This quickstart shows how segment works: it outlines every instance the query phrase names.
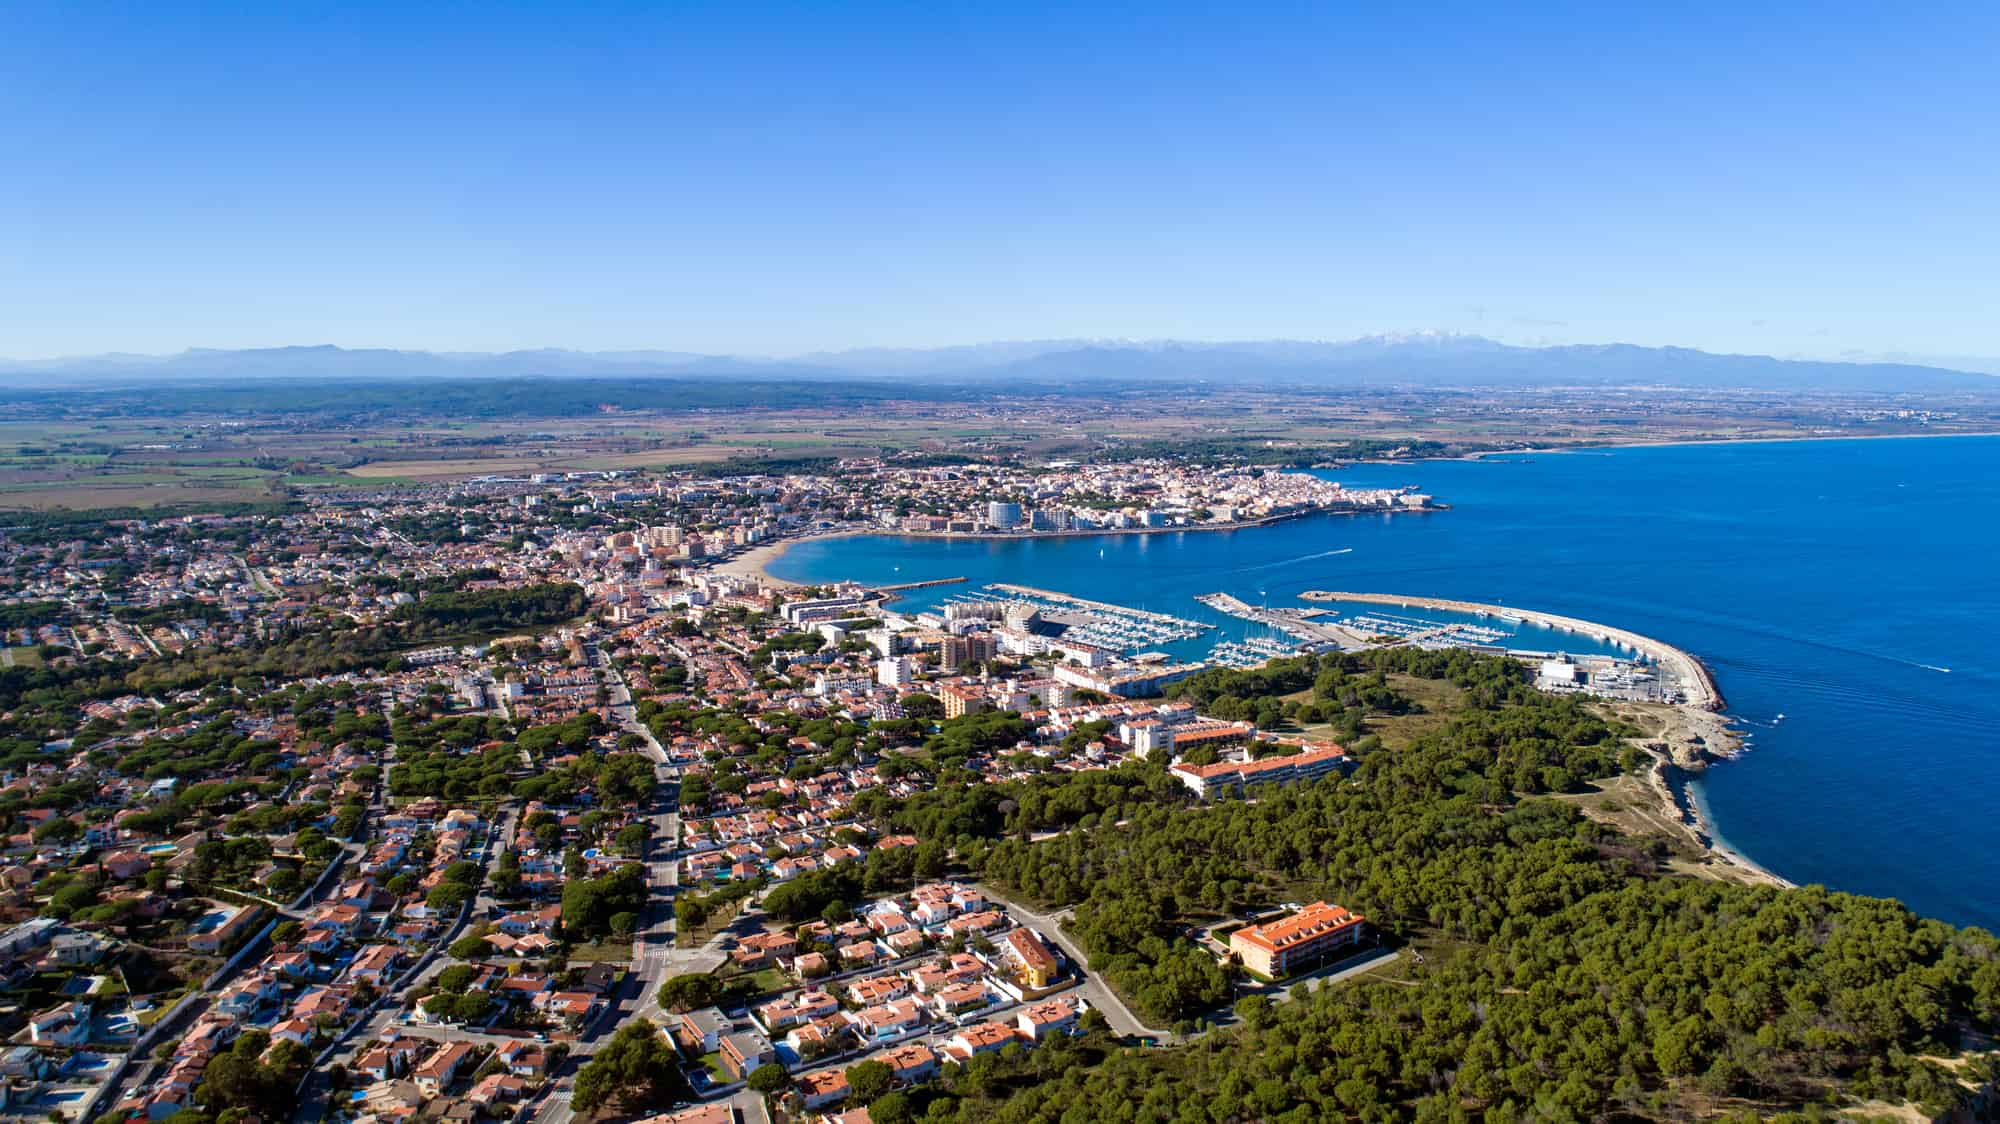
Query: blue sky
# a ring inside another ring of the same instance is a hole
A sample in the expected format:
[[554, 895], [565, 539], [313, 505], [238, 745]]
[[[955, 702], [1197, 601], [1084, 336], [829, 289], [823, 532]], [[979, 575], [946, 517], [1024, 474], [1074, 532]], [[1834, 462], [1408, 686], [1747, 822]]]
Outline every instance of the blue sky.
[[1478, 332], [1517, 342], [1625, 341], [1783, 354], [2000, 355], [2000, 4], [964, 5], [55, 3], [0, 7], [0, 356], [313, 343], [458, 349], [649, 347], [758, 354], [1049, 337], [1321, 338], [1428, 329]]

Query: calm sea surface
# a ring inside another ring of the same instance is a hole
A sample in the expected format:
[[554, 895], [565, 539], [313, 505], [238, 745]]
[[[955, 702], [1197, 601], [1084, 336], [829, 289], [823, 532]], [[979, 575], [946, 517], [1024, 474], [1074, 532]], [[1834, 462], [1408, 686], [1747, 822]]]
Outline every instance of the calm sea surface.
[[[1003, 580], [1223, 623], [1191, 598], [1212, 590], [1288, 606], [1305, 589], [1400, 593], [1513, 604], [1622, 626], [1687, 648], [1706, 660], [1751, 737], [1748, 755], [1711, 768], [1697, 791], [1721, 837], [1758, 862], [1795, 881], [1900, 898], [1928, 915], [2000, 929], [2000, 517], [2000, 437], [1661, 447], [1393, 466], [1367, 466], [1321, 474], [1354, 486], [1418, 485], [1455, 509], [1427, 515], [1310, 518], [1238, 532], [958, 542], [877, 535], [796, 545], [770, 568], [780, 578], [891, 583], [963, 575], [976, 585]], [[1590, 649], [1558, 634], [1525, 630], [1515, 646]], [[1175, 650], [1190, 655], [1244, 630], [1236, 623]], [[906, 604], [922, 607], [970, 587], [917, 590]]]

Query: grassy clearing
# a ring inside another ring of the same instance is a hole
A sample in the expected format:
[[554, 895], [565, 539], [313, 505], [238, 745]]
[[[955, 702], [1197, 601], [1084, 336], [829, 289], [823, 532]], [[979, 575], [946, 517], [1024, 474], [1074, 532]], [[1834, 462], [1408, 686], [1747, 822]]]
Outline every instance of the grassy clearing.
[[[1389, 684], [1398, 692], [1417, 703], [1418, 709], [1409, 714], [1371, 716], [1364, 721], [1365, 730], [1379, 738], [1385, 746], [1395, 749], [1404, 748], [1426, 734], [1441, 730], [1451, 722], [1463, 708], [1463, 690], [1446, 681], [1426, 679], [1393, 673], [1387, 676]], [[1334, 739], [1333, 726], [1328, 723], [1312, 723], [1293, 728], [1311, 738]], [[1313, 701], [1313, 692], [1308, 689], [1288, 695], [1286, 699], [1303, 703]]]
[[687, 929], [676, 924], [676, 943], [681, 947], [699, 947], [727, 928], [743, 910], [744, 902], [738, 901], [721, 905], [715, 908], [701, 925]]
[[748, 972], [729, 972], [730, 965], [725, 964], [718, 972], [719, 976], [727, 979], [732, 988], [741, 989], [742, 995], [751, 997], [786, 990], [797, 986], [796, 982], [782, 970], [775, 968], [766, 968]]
[[1372, 717], [1366, 720], [1366, 728], [1391, 748], [1403, 748], [1424, 735], [1442, 730], [1464, 709], [1464, 691], [1448, 681], [1417, 678], [1399, 674], [1388, 675], [1389, 684], [1398, 692], [1416, 702], [1421, 710], [1405, 715]]
[[630, 939], [621, 940], [612, 938], [604, 940], [573, 945], [568, 955], [571, 961], [629, 963], [632, 958], [632, 943]]

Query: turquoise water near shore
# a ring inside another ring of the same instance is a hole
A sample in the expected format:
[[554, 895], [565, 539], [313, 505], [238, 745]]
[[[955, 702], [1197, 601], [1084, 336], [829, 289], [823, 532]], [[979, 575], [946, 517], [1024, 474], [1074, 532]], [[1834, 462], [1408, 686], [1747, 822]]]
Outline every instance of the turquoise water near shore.
[[[1518, 605], [1620, 626], [1682, 647], [1705, 659], [1751, 738], [1746, 756], [1712, 767], [1696, 787], [1718, 836], [1753, 860], [1794, 881], [1900, 898], [1925, 914], [2000, 929], [2000, 446], [2000, 438], [1939, 438], [1629, 448], [1402, 465], [1371, 465], [1320, 474], [1358, 486], [1417, 485], [1454, 509], [1425, 515], [1310, 517], [1242, 531], [1028, 540], [939, 540], [876, 536], [801, 542], [771, 565], [773, 575], [798, 581], [857, 580], [882, 584], [963, 575], [974, 584], [1010, 581], [1205, 620], [1220, 620], [1191, 599], [1211, 590], [1288, 606], [1307, 588], [1399, 593]], [[910, 604], [929, 605], [964, 586], [913, 591]], [[1544, 632], [1548, 647], [1582, 651], [1590, 646]]]

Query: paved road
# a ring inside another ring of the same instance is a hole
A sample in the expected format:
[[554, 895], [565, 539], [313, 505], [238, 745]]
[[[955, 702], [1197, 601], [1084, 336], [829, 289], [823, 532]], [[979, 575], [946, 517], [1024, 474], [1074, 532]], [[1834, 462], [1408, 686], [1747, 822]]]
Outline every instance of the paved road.
[[1377, 948], [1358, 953], [1319, 970], [1291, 980], [1286, 983], [1243, 988], [1246, 992], [1266, 994], [1276, 1000], [1290, 999], [1297, 993], [1311, 991], [1386, 967], [1400, 958], [1400, 950]]
[[[473, 902], [431, 946], [417, 966], [397, 988], [380, 998], [363, 1020], [338, 1038], [324, 1064], [316, 1066], [301, 1086], [293, 1119], [296, 1124], [308, 1124], [325, 1118], [331, 1092], [326, 1070], [334, 1063], [349, 1068], [363, 1050], [393, 1025], [404, 1009], [409, 997], [427, 984], [452, 963], [445, 951], [471, 921], [488, 916], [498, 905], [490, 895], [491, 873], [500, 850], [511, 840], [519, 812], [512, 802], [502, 807], [500, 817], [488, 827], [481, 863], [486, 876]], [[371, 804], [371, 814], [378, 815], [386, 810], [386, 772]], [[469, 1031], [456, 1031], [471, 1040], [503, 1042], [514, 1036], [481, 1036]], [[432, 1036], [447, 1029], [426, 1027], [420, 1031]]]
[[644, 753], [655, 763], [657, 787], [648, 815], [653, 824], [644, 861], [651, 891], [640, 929], [634, 936], [631, 976], [614, 1003], [572, 1044], [569, 1064], [534, 1114], [536, 1124], [568, 1124], [573, 1118], [570, 1087], [574, 1074], [619, 1027], [638, 1017], [662, 1024], [666, 1016], [656, 1002], [660, 984], [672, 974], [713, 969], [722, 960], [719, 950], [676, 950], [673, 901], [678, 888], [677, 850], [681, 827], [677, 804], [679, 772], [669, 764], [664, 747], [639, 719], [625, 678], [602, 649], [593, 645], [587, 658], [606, 677], [610, 716], [621, 731], [641, 738]]
[[1035, 930], [1045, 937], [1056, 942], [1084, 978], [1079, 990], [1090, 1004], [1104, 1014], [1113, 1031], [1122, 1035], [1149, 1036], [1164, 1042], [1176, 1038], [1171, 1032], [1148, 1027], [1132, 1012], [1101, 977], [1087, 969], [1088, 958], [1061, 929], [1059, 921], [1071, 911], [1067, 909], [1048, 914], [1038, 913], [1009, 900], [987, 885], [981, 884], [978, 888], [991, 899], [1002, 904], [1016, 922]]
[[499, 819], [494, 827], [490, 829], [480, 862], [486, 874], [474, 899], [472, 916], [474, 920], [490, 919], [500, 911], [500, 903], [492, 892], [493, 884], [491, 875], [496, 866], [499, 853], [510, 848], [518, 825], [520, 809], [511, 801], [501, 808]]

